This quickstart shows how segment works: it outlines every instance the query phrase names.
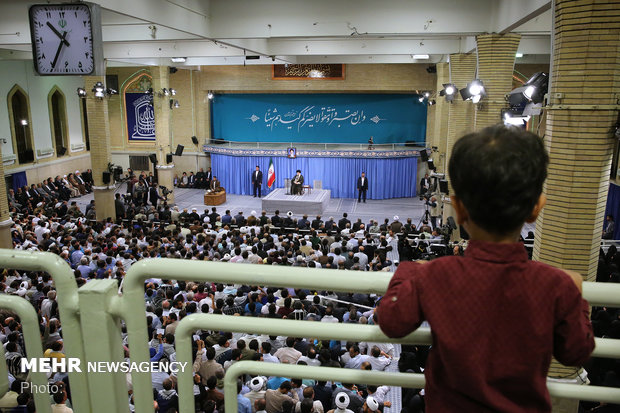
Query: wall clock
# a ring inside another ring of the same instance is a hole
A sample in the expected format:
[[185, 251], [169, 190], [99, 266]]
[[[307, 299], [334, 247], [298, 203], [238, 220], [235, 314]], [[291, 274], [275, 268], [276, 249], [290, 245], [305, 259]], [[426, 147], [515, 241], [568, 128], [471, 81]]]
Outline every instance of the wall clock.
[[36, 71], [39, 75], [84, 75], [99, 74], [98, 66], [102, 65], [103, 57], [101, 41], [100, 9], [95, 5], [84, 3], [74, 3], [70, 4], [44, 4], [30, 6], [29, 15], [34, 66]]

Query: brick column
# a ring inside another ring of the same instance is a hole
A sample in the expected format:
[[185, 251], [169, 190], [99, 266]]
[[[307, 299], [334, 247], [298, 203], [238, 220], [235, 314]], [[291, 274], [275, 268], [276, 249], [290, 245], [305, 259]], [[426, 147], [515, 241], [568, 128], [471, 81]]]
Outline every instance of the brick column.
[[[169, 68], [166, 66], [151, 67], [153, 95], [153, 103], [155, 120], [156, 150], [158, 162], [157, 167], [158, 184], [165, 186], [169, 189], [173, 189], [174, 163], [166, 164], [166, 154], [175, 150], [171, 145], [171, 117], [170, 100], [173, 96], [162, 96], [161, 92], [163, 88], [169, 89]], [[168, 195], [168, 204], [174, 204], [174, 192]]]
[[116, 219], [114, 204], [114, 194], [115, 188], [112, 176], [109, 184], [103, 184], [103, 172], [108, 172], [108, 163], [111, 162], [110, 153], [110, 134], [108, 112], [108, 100], [96, 98], [91, 90], [96, 82], [100, 82], [105, 84], [105, 76], [84, 76], [84, 87], [87, 92], [86, 103], [88, 118], [88, 127], [90, 139], [90, 151], [94, 185], [93, 188], [95, 203], [97, 220], [104, 220], [110, 217]]
[[[555, 22], [554, 49], [546, 128], [545, 145], [550, 155], [549, 176], [544, 187], [548, 202], [536, 223], [533, 259], [580, 272], [589, 282], [595, 280], [605, 209], [614, 141], [612, 129], [617, 119], [617, 102], [620, 89], [620, 18], [620, 1], [581, 1], [555, 0]], [[549, 375], [553, 377], [574, 377], [576, 370], [553, 363]], [[554, 411], [576, 411], [575, 405], [569, 410], [554, 404]]]
[[[445, 155], [446, 165], [449, 160], [452, 148], [457, 139], [468, 133], [473, 132], [474, 120], [474, 106], [471, 102], [462, 100], [458, 91], [452, 103], [447, 104], [448, 108], [448, 117], [447, 134]], [[450, 75], [450, 82], [456, 85], [458, 89], [464, 88], [475, 77], [477, 61], [476, 54], [456, 54], [450, 55], [450, 61], [449, 65]], [[449, 198], [445, 199], [443, 213], [443, 223], [451, 216], [455, 217]], [[453, 239], [460, 239], [460, 234], [457, 228], [453, 233]], [[452, 189], [450, 184], [449, 186], [450, 194], [452, 194]], [[447, 166], [445, 171], [447, 174]]]
[[475, 130], [480, 130], [488, 126], [495, 125], [501, 121], [501, 109], [508, 107], [504, 96], [512, 90], [512, 78], [514, 70], [515, 57], [520, 40], [520, 35], [511, 33], [503, 35], [495, 34], [490, 34], [477, 36], [478, 73], [477, 78], [483, 82], [487, 95], [476, 107], [475, 124]]
[[[0, 182], [0, 248], [12, 249], [13, 248], [10, 230], [13, 222], [9, 214], [9, 208], [7, 196], [7, 189], [3, 178]], [[0, 176], [4, 177], [4, 168], [2, 160], [2, 156], [1, 147], [0, 148]]]
[[438, 147], [437, 152], [432, 154], [435, 165], [438, 173], [445, 173], [447, 164], [446, 152], [447, 146], [447, 139], [449, 119], [449, 104], [445, 99], [445, 97], [439, 96], [439, 92], [443, 89], [443, 84], [450, 82], [450, 69], [448, 63], [438, 63], [436, 66], [437, 70], [436, 95], [436, 103], [434, 111], [435, 116], [432, 145]]

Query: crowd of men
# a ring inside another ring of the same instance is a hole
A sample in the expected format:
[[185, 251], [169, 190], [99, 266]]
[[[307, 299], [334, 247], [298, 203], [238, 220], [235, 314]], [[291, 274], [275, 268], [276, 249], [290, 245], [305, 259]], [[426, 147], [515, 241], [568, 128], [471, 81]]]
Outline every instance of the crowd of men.
[[88, 169], [85, 173], [76, 170], [75, 173], [70, 173], [62, 177], [58, 175], [53, 178], [49, 177], [40, 183], [35, 183], [14, 189], [9, 188], [7, 195], [9, 206], [14, 212], [32, 213], [45, 204], [52, 204], [56, 207], [59, 202], [66, 202], [73, 198], [81, 196], [91, 192], [93, 184], [92, 170]]
[[195, 175], [193, 171], [188, 172], [190, 173], [184, 172], [183, 171], [181, 176], [175, 175], [173, 179], [173, 183], [175, 187], [186, 188], [213, 189], [213, 185], [214, 181], [217, 181], [217, 177], [213, 176], [210, 166], [205, 173], [202, 167]]
[[[420, 258], [409, 253], [406, 240], [416, 237], [416, 249], [425, 247], [424, 240], [438, 240], [442, 237], [427, 224], [417, 229], [410, 218], [403, 222], [397, 216], [380, 224], [374, 220], [364, 224], [360, 218], [352, 223], [346, 213], [339, 219], [281, 214], [277, 211], [274, 215], [225, 211], [223, 215], [214, 207], [201, 213], [170, 207], [164, 202], [148, 207], [123, 203], [126, 220], [98, 222], [86, 219], [94, 205], [85, 211], [61, 198], [27, 203], [18, 210], [13, 204], [12, 236], [15, 249], [46, 251], [59, 255], [74, 271], [77, 284], [81, 286], [93, 279], [113, 278], [120, 284], [131, 265], [144, 258], [167, 258], [225, 262], [250, 265], [274, 265], [357, 271], [393, 271], [401, 260]], [[356, 293], [291, 289], [284, 286], [257, 286], [176, 281], [172, 279], [149, 279], [145, 284], [145, 315], [148, 325], [152, 360], [176, 360], [174, 333], [180, 321], [189, 314], [204, 313], [331, 322], [373, 324], [373, 308], [380, 297]], [[227, 368], [239, 360], [252, 360], [344, 368], [381, 370], [391, 365], [395, 354], [393, 345], [381, 343], [345, 343], [296, 337], [255, 335], [212, 331], [195, 331], [199, 338], [194, 341], [194, 394], [197, 410], [206, 412], [223, 411], [222, 377]], [[238, 386], [239, 413], [323, 413], [328, 411], [362, 413], [390, 410], [386, 397], [390, 387], [272, 377], [247, 377]], [[38, 312], [42, 339], [47, 357], [64, 358], [62, 328], [54, 284], [47, 273], [4, 270], [0, 276], [0, 290], [29, 300]], [[4, 345], [10, 376], [10, 390], [0, 401], [0, 407], [17, 412], [34, 411], [32, 395], [20, 384], [29, 378], [17, 368], [21, 358], [26, 356], [19, 318], [9, 312], [0, 313], [0, 339]], [[176, 412], [178, 407], [177, 379], [172, 371], [151, 374], [156, 412]], [[619, 311], [611, 308], [594, 308], [592, 314], [596, 336], [620, 338]], [[609, 359], [593, 359], [592, 366], [586, 366], [593, 384], [618, 385], [620, 363]], [[54, 412], [71, 412], [71, 392], [67, 376], [57, 372], [49, 377], [57, 390], [52, 396]], [[427, 347], [405, 347], [397, 363], [400, 371], [421, 372], [425, 365]], [[607, 255], [602, 254], [599, 269], [599, 281], [620, 282], [620, 255], [611, 247]], [[403, 406], [408, 413], [423, 411], [423, 389], [403, 389]], [[133, 185], [141, 185], [150, 178], [143, 176]], [[462, 255], [464, 249], [456, 247], [454, 255]], [[128, 403], [133, 407], [133, 399], [128, 392]]]

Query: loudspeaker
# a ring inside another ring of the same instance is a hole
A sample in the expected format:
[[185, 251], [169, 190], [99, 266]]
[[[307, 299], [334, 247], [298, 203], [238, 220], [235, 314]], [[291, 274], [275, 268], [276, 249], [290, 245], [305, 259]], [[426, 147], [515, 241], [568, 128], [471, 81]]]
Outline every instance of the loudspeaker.
[[428, 159], [428, 154], [426, 150], [427, 149], [424, 149], [419, 151], [421, 160], [423, 162], [427, 162], [429, 158]]
[[177, 156], [182, 156], [183, 150], [184, 150], [184, 146], [179, 144], [178, 146], [177, 144], [176, 150], [174, 155]]
[[111, 177], [111, 173], [109, 172], [103, 172], [103, 174], [102, 179], [104, 184], [110, 184]]
[[192, 136], [191, 139], [194, 145], [198, 145], [199, 142], [197, 137], [196, 136]]
[[434, 171], [436, 168], [433, 161], [432, 160], [428, 160], [427, 163], [429, 169]]
[[157, 155], [154, 153], [149, 155], [149, 159], [153, 164], [157, 164]]
[[167, 154], [166, 155], [166, 163], [169, 164], [173, 162], [173, 154], [171, 153]]
[[444, 194], [449, 195], [448, 181], [446, 180], [439, 180], [439, 182], [440, 192]]
[[68, 149], [64, 147], [60, 147], [58, 151], [58, 156], [64, 156], [67, 150]]

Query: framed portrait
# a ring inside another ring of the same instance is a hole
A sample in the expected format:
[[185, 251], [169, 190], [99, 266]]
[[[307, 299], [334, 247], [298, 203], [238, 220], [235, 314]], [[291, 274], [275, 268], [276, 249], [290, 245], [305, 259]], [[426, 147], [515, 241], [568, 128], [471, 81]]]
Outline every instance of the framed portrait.
[[291, 159], [297, 158], [296, 157], [296, 149], [295, 147], [291, 147], [287, 149], [287, 157]]

